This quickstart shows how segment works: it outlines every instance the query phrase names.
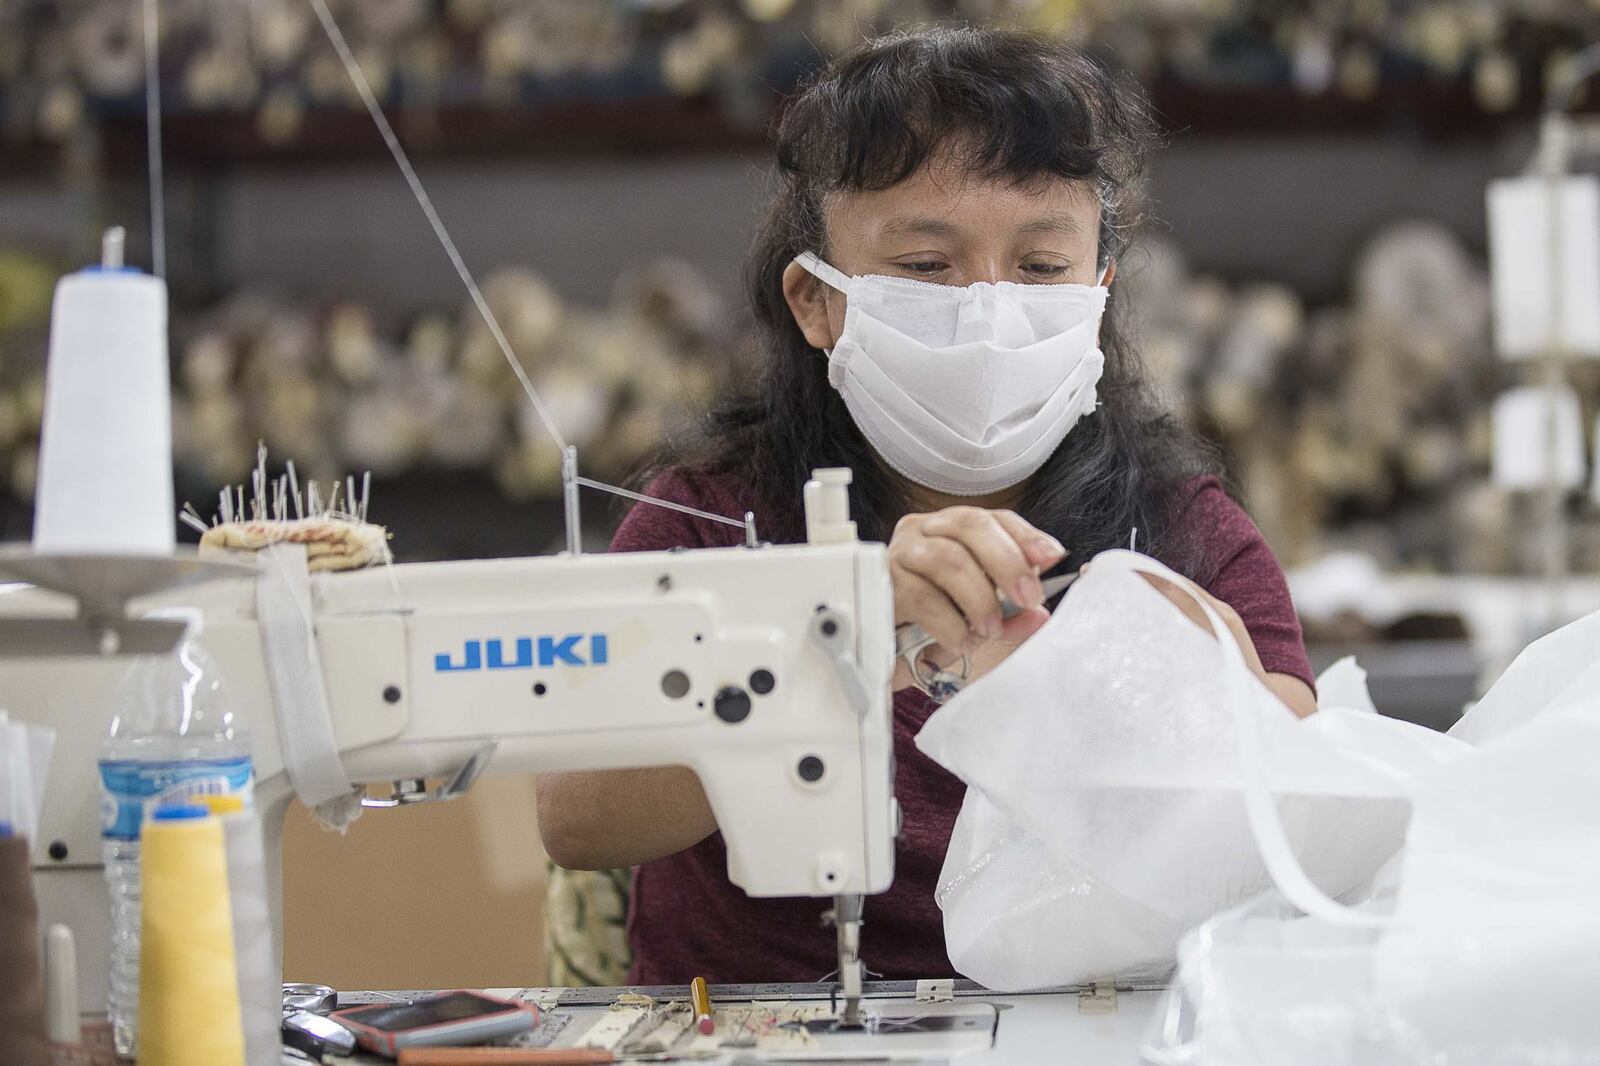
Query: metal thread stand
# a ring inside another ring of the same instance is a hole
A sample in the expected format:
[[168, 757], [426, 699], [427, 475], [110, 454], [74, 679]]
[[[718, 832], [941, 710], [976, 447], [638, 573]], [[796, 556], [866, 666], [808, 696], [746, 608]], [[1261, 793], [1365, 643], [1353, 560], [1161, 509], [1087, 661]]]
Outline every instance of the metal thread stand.
[[1545, 116], [1541, 130], [1540, 166], [1546, 182], [1550, 264], [1549, 309], [1550, 318], [1549, 341], [1539, 363], [1545, 392], [1545, 484], [1539, 504], [1546, 591], [1545, 631], [1553, 631], [1563, 621], [1563, 587], [1569, 570], [1568, 533], [1565, 515], [1565, 489], [1558, 466], [1560, 459], [1558, 404], [1566, 384], [1566, 362], [1569, 356], [1563, 324], [1561, 203], [1562, 186], [1570, 165], [1570, 129], [1564, 111], [1553, 111]]
[[1544, 448], [1545, 483], [1539, 503], [1539, 530], [1544, 558], [1545, 616], [1541, 633], [1552, 631], [1566, 621], [1565, 593], [1570, 571], [1570, 537], [1565, 507], [1568, 488], [1561, 482], [1558, 403], [1567, 386], [1567, 367], [1572, 354], [1564, 326], [1562, 189], [1576, 154], [1600, 152], [1600, 123], [1575, 123], [1568, 113], [1581, 86], [1600, 70], [1600, 46], [1592, 46], [1574, 56], [1548, 92], [1533, 169], [1545, 180], [1549, 236], [1549, 337], [1540, 361], [1540, 378], [1545, 394], [1546, 411]]
[[562, 476], [567, 552], [574, 556], [582, 554], [581, 524], [579, 498], [579, 485], [576, 448], [572, 445], [566, 445], [563, 450], [562, 465]]

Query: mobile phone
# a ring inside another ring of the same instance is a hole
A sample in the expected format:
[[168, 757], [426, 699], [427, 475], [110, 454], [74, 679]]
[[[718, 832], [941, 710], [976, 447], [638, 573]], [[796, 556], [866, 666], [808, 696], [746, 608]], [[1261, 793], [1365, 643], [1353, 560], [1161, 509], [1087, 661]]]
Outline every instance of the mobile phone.
[[531, 1030], [538, 1023], [538, 1008], [466, 990], [457, 990], [407, 1003], [369, 1005], [337, 1011], [329, 1016], [354, 1033], [362, 1048], [393, 1058], [404, 1048], [477, 1044]]

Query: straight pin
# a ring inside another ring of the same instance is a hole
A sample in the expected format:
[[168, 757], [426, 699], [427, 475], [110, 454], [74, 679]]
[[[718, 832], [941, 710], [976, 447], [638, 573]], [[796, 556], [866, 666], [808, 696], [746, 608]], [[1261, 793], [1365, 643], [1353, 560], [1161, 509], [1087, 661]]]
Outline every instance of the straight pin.
[[180, 511], [178, 515], [178, 519], [204, 536], [210, 530], [202, 520], [187, 511]]
[[267, 514], [267, 481], [266, 472], [267, 448], [264, 441], [258, 441], [257, 464], [254, 476], [255, 511], [258, 518], [265, 518]]
[[290, 488], [290, 493], [297, 519], [304, 519], [304, 506], [293, 460], [287, 460], [286, 465], [286, 474]]
[[356, 516], [358, 511], [356, 500], [356, 485], [354, 475], [347, 475], [346, 482], [346, 509], [352, 517]]
[[367, 520], [370, 499], [371, 477], [370, 470], [364, 472], [362, 486], [361, 499], [359, 517], [362, 522]]

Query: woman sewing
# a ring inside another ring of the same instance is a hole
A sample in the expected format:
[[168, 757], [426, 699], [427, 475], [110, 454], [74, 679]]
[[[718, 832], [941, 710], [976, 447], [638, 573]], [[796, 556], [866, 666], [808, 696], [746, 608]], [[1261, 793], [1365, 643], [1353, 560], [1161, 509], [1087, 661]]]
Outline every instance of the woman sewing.
[[[1258, 530], [1211, 473], [1210, 453], [1158, 408], [1124, 337], [1112, 279], [1137, 216], [1141, 167], [1155, 135], [1143, 98], [1071, 46], [1020, 34], [960, 28], [881, 38], [836, 61], [793, 99], [776, 136], [779, 186], [751, 252], [748, 288], [763, 342], [761, 380], [752, 394], [713, 415], [703, 439], [677, 452], [652, 481], [651, 493], [721, 515], [756, 511], [771, 541], [804, 541], [800, 487], [816, 466], [853, 469], [852, 510], [862, 537], [888, 543], [897, 624], [919, 623], [950, 657], [970, 653], [975, 674], [991, 668], [1048, 619], [1039, 580], [1130, 541], [1195, 582], [1234, 631], [1255, 673], [1297, 715], [1315, 710], [1310, 670], [1284, 577]], [[549, 775], [538, 784], [540, 830], [556, 863], [581, 870], [636, 866], [628, 917], [635, 984], [820, 979], [835, 967], [832, 938], [818, 933], [823, 900], [752, 900], [726, 879], [726, 851], [697, 777], [684, 767]], [[911, 740], [935, 707], [901, 665], [894, 702], [897, 795], [905, 814], [892, 889], [871, 899], [864, 962], [890, 979], [951, 976], [934, 889], [965, 786], [918, 751]], [[741, 531], [641, 504], [621, 524], [613, 551], [737, 545]], [[997, 608], [997, 588], [1027, 610], [1003, 622]], [[931, 350], [956, 344], [972, 356], [942, 361]]]

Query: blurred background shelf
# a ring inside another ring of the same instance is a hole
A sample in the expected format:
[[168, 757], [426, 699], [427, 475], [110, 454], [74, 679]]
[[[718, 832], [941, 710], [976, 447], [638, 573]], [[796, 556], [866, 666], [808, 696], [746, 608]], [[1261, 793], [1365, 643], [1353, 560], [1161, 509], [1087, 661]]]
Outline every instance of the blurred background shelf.
[[1313, 644], [1309, 646], [1313, 669], [1319, 673], [1346, 656], [1353, 656], [1366, 673], [1372, 701], [1385, 715], [1444, 731], [1456, 722], [1465, 708], [1479, 695], [1479, 685], [1486, 663], [1471, 642], [1462, 639], [1387, 643]]
[[[410, 153], [418, 159], [510, 159], [579, 153], [696, 152], [757, 148], [764, 143], [764, 130], [731, 124], [712, 99], [652, 96], [627, 99], [596, 98], [555, 102], [539, 107], [466, 104], [435, 108], [401, 108], [388, 115]], [[205, 166], [236, 163], [302, 166], [386, 157], [388, 153], [366, 112], [331, 108], [308, 112], [292, 136], [276, 141], [263, 136], [255, 119], [235, 114], [193, 114], [170, 117], [163, 123], [168, 163], [180, 166]], [[142, 161], [145, 129], [142, 119], [128, 118], [106, 123], [108, 160]]]
[[[543, 103], [460, 102], [436, 106], [400, 106], [386, 109], [392, 123], [414, 158], [468, 160], [548, 159], [572, 154], [715, 153], [761, 149], [780, 114], [778, 90], [772, 89], [771, 109], [754, 121], [730, 116], [717, 97], [659, 95], [558, 97]], [[1313, 94], [1254, 86], [1221, 87], [1162, 83], [1149, 88], [1158, 123], [1170, 138], [1344, 135], [1416, 137], [1431, 141], [1484, 138], [1522, 129], [1538, 114], [1531, 100], [1501, 114], [1478, 109], [1469, 86], [1449, 82], [1423, 81], [1386, 87], [1374, 98], [1354, 98], [1332, 90]], [[319, 166], [387, 158], [387, 150], [363, 110], [322, 105], [298, 113], [292, 128], [268, 134], [259, 114], [235, 111], [187, 111], [167, 115], [162, 122], [167, 165], [178, 168], [241, 165]], [[92, 124], [104, 167], [115, 169], [137, 168], [143, 164], [147, 133], [142, 114], [118, 107]], [[0, 159], [0, 179], [53, 173], [63, 166], [68, 149], [59, 142], [36, 137], [6, 144]]]
[[[1584, 0], [1374, 0], [1289, 5], [1251, 0], [1136, 0], [338, 0], [332, 5], [369, 80], [419, 153], [453, 154], [715, 148], [756, 144], [787, 91], [831, 56], [872, 32], [945, 20], [1011, 25], [1073, 38], [1142, 80], [1167, 128], [1208, 134], [1401, 131], [1446, 137], [1480, 135], [1535, 114], [1551, 65], [1597, 36], [1600, 12]], [[175, 156], [196, 161], [349, 158], [378, 150], [378, 143], [304, 0], [264, 0], [233, 6], [170, 0], [163, 5], [162, 78]], [[0, 11], [0, 145], [35, 156], [98, 126], [124, 141], [142, 110], [143, 46], [138, 6], [110, 0], [10, 0]]]
[[[767, 143], [768, 126], [780, 116], [777, 106], [758, 126], [733, 120], [714, 97], [641, 96], [629, 98], [598, 96], [556, 100], [542, 105], [470, 103], [389, 109], [388, 116], [413, 157], [424, 159], [510, 159], [592, 153], [697, 153], [758, 149]], [[1525, 125], [1537, 111], [1528, 105], [1506, 114], [1487, 114], [1474, 107], [1470, 89], [1460, 85], [1426, 82], [1388, 88], [1374, 99], [1355, 99], [1333, 92], [1311, 95], [1257, 87], [1197, 87], [1169, 84], [1152, 88], [1152, 103], [1162, 127], [1173, 138], [1296, 134], [1396, 134], [1438, 139], [1481, 137]], [[164, 119], [168, 165], [201, 167], [234, 164], [278, 164], [297, 167], [387, 157], [387, 151], [365, 112], [342, 108], [308, 109], [291, 134], [268, 137], [255, 116], [228, 112], [176, 114]], [[102, 125], [109, 165], [142, 163], [146, 134], [142, 116], [109, 117]], [[30, 149], [47, 160], [60, 151], [57, 146], [37, 142]]]

